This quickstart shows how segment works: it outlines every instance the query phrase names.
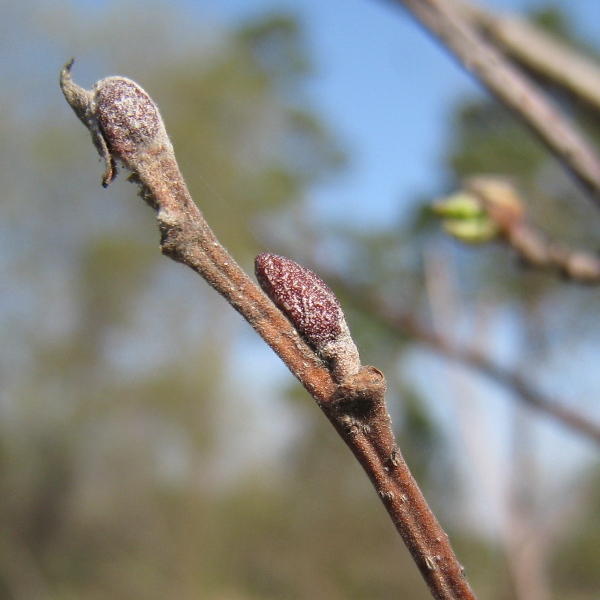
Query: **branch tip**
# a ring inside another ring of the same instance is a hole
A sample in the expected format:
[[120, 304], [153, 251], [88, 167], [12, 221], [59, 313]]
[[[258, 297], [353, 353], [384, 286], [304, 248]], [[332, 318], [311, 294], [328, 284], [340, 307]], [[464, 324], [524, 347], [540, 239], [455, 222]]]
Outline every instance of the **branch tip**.
[[134, 173], [139, 173], [141, 169], [148, 167], [150, 155], [156, 163], [159, 154], [173, 152], [165, 127], [157, 107], [146, 92], [135, 82], [120, 76], [107, 77], [95, 83], [91, 90], [85, 90], [73, 82], [70, 72], [73, 64], [73, 59], [61, 70], [60, 83], [65, 98], [78, 117], [90, 131], [94, 144], [105, 163], [105, 170], [102, 180], [103, 187], [107, 187], [115, 178], [117, 173], [116, 161], [118, 160]]
[[62, 69], [60, 75], [60, 86], [65, 98], [78, 117], [86, 126], [87, 113], [93, 100], [93, 93], [75, 84], [71, 75], [71, 70], [74, 63], [74, 57]]

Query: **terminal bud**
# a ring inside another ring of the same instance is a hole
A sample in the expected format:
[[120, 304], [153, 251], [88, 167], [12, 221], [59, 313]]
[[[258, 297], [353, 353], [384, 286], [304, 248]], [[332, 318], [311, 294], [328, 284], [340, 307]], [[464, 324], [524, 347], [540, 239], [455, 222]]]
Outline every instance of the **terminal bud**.
[[149, 158], [167, 150], [172, 152], [172, 148], [163, 122], [157, 107], [147, 93], [136, 83], [123, 77], [116, 76], [103, 79], [94, 84], [91, 90], [85, 90], [73, 82], [70, 72], [74, 61], [70, 61], [61, 72], [60, 84], [65, 98], [79, 118], [91, 132], [93, 141], [106, 166], [102, 186], [107, 187], [116, 177], [116, 160], [120, 161], [124, 166], [134, 172], [138, 172], [143, 163]]

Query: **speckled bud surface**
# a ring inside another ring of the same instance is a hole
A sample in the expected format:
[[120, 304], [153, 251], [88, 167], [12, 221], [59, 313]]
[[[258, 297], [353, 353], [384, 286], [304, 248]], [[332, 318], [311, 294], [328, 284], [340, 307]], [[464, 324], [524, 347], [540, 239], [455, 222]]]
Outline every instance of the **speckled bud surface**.
[[290, 319], [299, 331], [318, 348], [333, 340], [341, 334], [344, 316], [341, 306], [331, 289], [315, 273], [284, 257], [268, 253], [262, 253], [255, 258], [255, 273], [262, 288], [273, 301]]
[[74, 61], [70, 61], [61, 71], [60, 84], [66, 99], [78, 117], [90, 131], [94, 143], [106, 166], [102, 185], [106, 187], [117, 176], [116, 160], [120, 161], [125, 167], [140, 175], [140, 170], [149, 165], [152, 161], [156, 162], [160, 154], [174, 153], [157, 107], [147, 93], [136, 83], [123, 77], [113, 76], [98, 81], [91, 90], [86, 90], [74, 83], [70, 73]]
[[162, 120], [154, 103], [145, 91], [134, 82], [122, 77], [109, 77], [98, 82], [93, 86], [94, 98], [94, 111], [100, 128], [113, 155], [120, 159], [126, 164], [143, 149], [147, 148], [166, 136]]
[[290, 320], [301, 335], [324, 358], [331, 361], [334, 374], [340, 378], [350, 373], [356, 372], [360, 365], [357, 349], [350, 336], [342, 308], [333, 291], [312, 271], [287, 258], [269, 253], [262, 253], [255, 258], [255, 273], [260, 286], [275, 304]]

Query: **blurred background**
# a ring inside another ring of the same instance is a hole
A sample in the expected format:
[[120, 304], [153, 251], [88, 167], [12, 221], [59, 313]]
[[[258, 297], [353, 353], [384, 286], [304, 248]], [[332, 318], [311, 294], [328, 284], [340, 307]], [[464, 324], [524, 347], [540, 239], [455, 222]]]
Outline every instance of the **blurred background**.
[[[365, 476], [309, 396], [245, 322], [192, 271], [161, 256], [155, 218], [123, 174], [105, 191], [101, 186], [102, 165], [87, 132], [64, 101], [57, 82], [60, 68], [74, 56], [73, 80], [87, 88], [102, 77], [119, 73], [140, 83], [159, 104], [191, 193], [219, 238], [249, 273], [258, 251], [281, 253], [317, 271], [339, 294], [364, 361], [387, 373], [390, 410], [404, 456], [447, 532], [480, 600], [583, 600], [597, 598], [600, 587], [600, 476], [597, 441], [528, 406], [516, 381], [524, 381], [535, 393], [598, 422], [599, 291], [522, 267], [502, 244], [467, 247], [446, 237], [427, 209], [436, 198], [455, 190], [465, 175], [484, 172], [511, 175], [527, 198], [529, 218], [555, 238], [593, 252], [600, 248], [600, 215], [541, 145], [464, 73], [398, 5], [377, 0], [204, 0], [198, 1], [0, 0], [0, 182], [0, 333], [0, 599], [366, 599], [429, 598], [428, 591]], [[594, 57], [600, 50], [600, 3], [488, 0], [485, 7], [525, 14]], [[556, 98], [594, 140], [600, 140], [599, 115], [561, 95]], [[497, 376], [454, 352], [456, 348], [476, 349]]]

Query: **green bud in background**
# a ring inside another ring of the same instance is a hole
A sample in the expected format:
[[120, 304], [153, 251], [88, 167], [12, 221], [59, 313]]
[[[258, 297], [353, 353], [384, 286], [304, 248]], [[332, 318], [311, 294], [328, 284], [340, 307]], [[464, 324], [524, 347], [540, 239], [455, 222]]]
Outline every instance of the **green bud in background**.
[[463, 183], [464, 189], [435, 203], [432, 207], [432, 212], [442, 218], [442, 225], [447, 233], [464, 242], [471, 243], [483, 243], [491, 241], [499, 237], [507, 236], [524, 221], [525, 208], [514, 186], [504, 178], [497, 176], [486, 176], [482, 175], [469, 178]]
[[485, 207], [478, 197], [467, 192], [459, 192], [437, 202], [432, 207], [433, 212], [442, 218], [442, 224], [445, 231], [450, 235], [463, 242], [475, 244], [488, 242], [496, 238], [500, 232], [500, 228], [488, 213]]
[[474, 244], [479, 244], [489, 242], [497, 238], [500, 233], [500, 229], [496, 223], [487, 216], [479, 218], [467, 219], [449, 219], [443, 221], [443, 229], [450, 235], [463, 242]]
[[432, 207], [433, 212], [438, 216], [451, 219], [471, 219], [481, 217], [485, 215], [485, 211], [482, 206], [481, 202], [473, 195], [466, 192], [459, 192], [435, 203]]

